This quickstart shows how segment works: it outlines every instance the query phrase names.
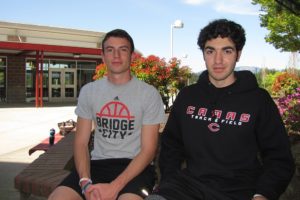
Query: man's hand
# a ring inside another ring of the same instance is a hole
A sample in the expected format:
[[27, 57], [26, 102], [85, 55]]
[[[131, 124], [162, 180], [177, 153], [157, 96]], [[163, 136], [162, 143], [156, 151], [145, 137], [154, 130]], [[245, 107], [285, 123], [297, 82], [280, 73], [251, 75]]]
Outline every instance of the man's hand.
[[261, 195], [258, 195], [254, 197], [253, 196], [252, 200], [269, 200], [267, 198]]
[[89, 187], [87, 191], [89, 193], [90, 197], [91, 198], [87, 200], [113, 200], [117, 199], [117, 198], [119, 191], [115, 186], [114, 184], [110, 183], [97, 183], [99, 184], [94, 184]]
[[90, 185], [87, 189], [84, 195], [85, 195], [86, 200], [102, 200], [101, 196], [99, 192], [94, 185]]

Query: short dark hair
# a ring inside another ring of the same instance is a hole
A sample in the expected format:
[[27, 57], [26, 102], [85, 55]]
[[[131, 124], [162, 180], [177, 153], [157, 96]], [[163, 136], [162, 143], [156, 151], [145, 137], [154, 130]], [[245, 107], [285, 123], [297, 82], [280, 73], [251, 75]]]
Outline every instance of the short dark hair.
[[246, 40], [245, 33], [245, 31], [242, 26], [232, 21], [225, 19], [218, 19], [211, 22], [201, 30], [199, 34], [197, 43], [201, 50], [203, 51], [205, 47], [206, 42], [209, 40], [214, 39], [220, 36], [222, 38], [228, 37], [229, 38], [233, 41], [237, 50], [238, 51], [242, 50]]
[[125, 30], [119, 29], [115, 29], [107, 33], [106, 34], [103, 40], [102, 41], [102, 49], [104, 52], [104, 44], [110, 37], [114, 37], [123, 38], [128, 40], [131, 46], [131, 49], [130, 50], [132, 54], [134, 51], [134, 43], [132, 38]]

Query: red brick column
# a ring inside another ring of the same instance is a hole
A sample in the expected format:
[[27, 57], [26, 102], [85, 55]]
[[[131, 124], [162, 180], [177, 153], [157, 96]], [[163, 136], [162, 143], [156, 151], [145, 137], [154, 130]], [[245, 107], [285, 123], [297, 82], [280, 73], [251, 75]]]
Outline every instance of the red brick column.
[[25, 58], [24, 56], [8, 56], [7, 59], [7, 102], [10, 103], [24, 103], [26, 99], [25, 76], [26, 71], [25, 69], [26, 65]]

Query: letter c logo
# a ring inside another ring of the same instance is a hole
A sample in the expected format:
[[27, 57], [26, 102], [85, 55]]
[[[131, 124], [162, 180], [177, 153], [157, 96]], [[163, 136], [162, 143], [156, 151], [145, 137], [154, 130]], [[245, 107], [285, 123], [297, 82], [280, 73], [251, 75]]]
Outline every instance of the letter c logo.
[[219, 124], [215, 123], [210, 123], [208, 126], [209, 130], [212, 132], [217, 132], [221, 129], [220, 128]]

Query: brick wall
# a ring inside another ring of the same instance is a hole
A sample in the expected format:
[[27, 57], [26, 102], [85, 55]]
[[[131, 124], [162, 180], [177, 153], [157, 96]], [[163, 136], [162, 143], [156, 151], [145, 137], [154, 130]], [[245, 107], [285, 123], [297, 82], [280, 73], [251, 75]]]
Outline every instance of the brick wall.
[[8, 56], [7, 59], [7, 102], [10, 103], [21, 103], [25, 102], [26, 98], [25, 93], [25, 57], [23, 56]]

